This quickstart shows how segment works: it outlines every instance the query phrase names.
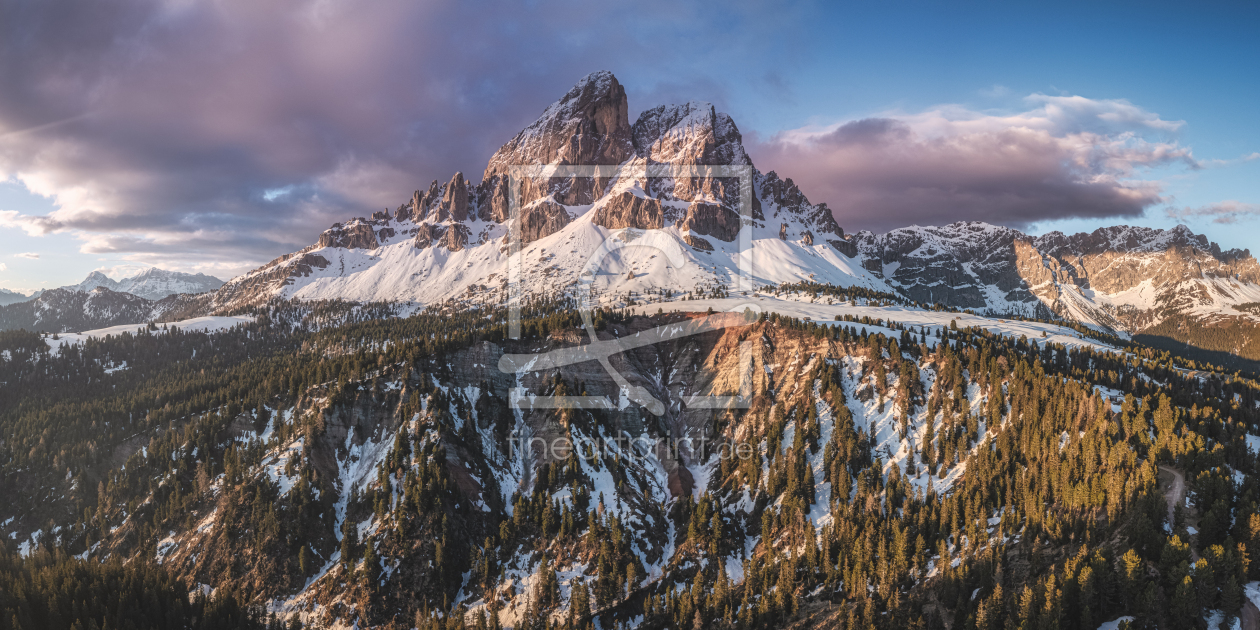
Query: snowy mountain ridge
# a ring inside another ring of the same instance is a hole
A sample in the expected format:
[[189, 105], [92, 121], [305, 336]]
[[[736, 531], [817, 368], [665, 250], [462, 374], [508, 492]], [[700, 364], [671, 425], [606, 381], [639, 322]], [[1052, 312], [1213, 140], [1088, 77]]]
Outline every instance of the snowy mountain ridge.
[[[647, 164], [751, 165], [735, 123], [707, 102], [651, 108], [630, 125], [624, 90], [608, 72], [588, 76], [491, 157], [481, 183], [473, 185], [459, 172], [445, 185], [434, 182], [393, 213], [380, 212], [331, 227], [313, 245], [230, 281], [214, 296], [214, 309], [229, 310], [281, 298], [408, 302], [418, 307], [447, 303], [502, 304], [507, 298], [508, 239], [513, 222], [520, 222], [525, 292], [534, 297], [571, 293], [583, 266], [608, 238], [636, 245], [618, 250], [605, 260], [595, 288], [605, 305], [623, 304], [636, 296], [668, 289], [673, 294], [728, 287], [738, 274], [739, 182], [727, 177], [651, 178], [628, 175], [611, 178], [542, 178], [521, 184], [519, 217], [508, 216], [507, 173], [510, 165], [622, 165], [639, 174]], [[839, 240], [844, 233], [824, 205], [812, 205], [791, 181], [753, 171], [753, 281], [760, 286], [796, 279], [883, 287], [869, 272], [849, 263], [826, 239]], [[666, 265], [664, 251], [680, 252], [682, 266]]]
[[54, 332], [79, 331], [112, 326], [140, 324], [156, 320], [192, 317], [206, 310], [205, 304], [209, 303], [208, 293], [222, 286], [222, 280], [203, 274], [192, 274], [149, 268], [139, 274], [116, 281], [99, 271], [93, 271], [80, 283], [27, 295], [0, 293], [0, 330], [15, 329]]
[[224, 283], [217, 278], [203, 274], [191, 274], [160, 269], [153, 267], [131, 276], [116, 281], [99, 271], [93, 271], [82, 282], [59, 288], [76, 291], [89, 292], [99, 287], [103, 287], [112, 291], [129, 293], [148, 300], [159, 300], [170, 295], [182, 293], [193, 294], [216, 290]]
[[[623, 165], [629, 173], [652, 164], [753, 166], [733, 119], [704, 102], [648, 108], [630, 125], [624, 90], [610, 73], [598, 72], [586, 77], [493, 155], [479, 184], [457, 173], [444, 185], [435, 181], [396, 210], [335, 224], [310, 246], [230, 281], [212, 297], [212, 312], [227, 312], [281, 298], [398, 302], [413, 308], [506, 303], [510, 229], [518, 221], [523, 245], [523, 284], [528, 297], [572, 295], [580, 271], [609, 238], [637, 247], [619, 247], [603, 261], [594, 288], [601, 304], [610, 306], [736, 291], [739, 274], [739, 183], [732, 178], [555, 177], [522, 182], [519, 217], [509, 217], [507, 174], [512, 165]], [[1074, 235], [1052, 232], [1035, 238], [1010, 228], [972, 222], [846, 235], [825, 204], [813, 204], [791, 180], [754, 169], [751, 248], [746, 256], [755, 288], [802, 281], [898, 293], [914, 301], [988, 313], [1063, 318], [1123, 332], [1142, 330], [1177, 312], [1205, 318], [1252, 317], [1234, 307], [1260, 300], [1260, 269], [1248, 251], [1224, 251], [1183, 225], [1169, 230], [1119, 226]]]
[[1222, 251], [1201, 235], [1194, 235], [1185, 225], [1165, 230], [1120, 225], [1068, 236], [1056, 231], [1034, 238], [1013, 229], [973, 222], [961, 222], [941, 227], [906, 227], [879, 236], [864, 231], [853, 236], [853, 254], [862, 259], [862, 266], [883, 279], [894, 290], [922, 303], [937, 303], [995, 314], [1015, 314], [1058, 317], [1122, 331], [1136, 331], [1157, 323], [1170, 314], [1181, 313], [1202, 317], [1248, 317], [1234, 307], [1260, 299], [1260, 268], [1247, 250]]

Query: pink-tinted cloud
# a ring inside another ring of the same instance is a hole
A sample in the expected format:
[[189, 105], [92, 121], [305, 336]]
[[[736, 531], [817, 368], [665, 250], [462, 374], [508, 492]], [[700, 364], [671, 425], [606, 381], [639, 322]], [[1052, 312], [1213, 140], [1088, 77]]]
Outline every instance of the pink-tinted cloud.
[[[0, 222], [38, 234], [68, 230], [85, 240], [84, 251], [125, 255], [138, 262], [178, 267], [177, 259], [235, 266], [233, 272], [310, 243], [331, 222], [401, 204], [413, 191], [461, 170], [476, 181], [489, 155], [580, 78], [593, 70], [667, 66], [675, 56], [686, 56], [690, 39], [677, 39], [678, 29], [703, 36], [702, 9], [679, 8], [665, 2], [599, 3], [553, 0], [533, 3], [384, 0], [362, 3], [346, 0], [258, 1], [51, 0], [6, 4], [0, 11], [0, 172], [0, 181], [12, 178], [53, 199], [58, 209], [46, 217], [0, 213]], [[695, 71], [675, 73], [679, 86]]]
[[939, 107], [921, 113], [892, 115], [847, 122], [820, 129], [810, 128], [790, 131], [748, 148], [757, 166], [791, 176], [814, 202], [827, 202], [845, 228], [883, 230], [914, 224], [941, 224], [967, 218], [1020, 227], [1039, 221], [1072, 217], [1134, 217], [1162, 199], [1160, 182], [1139, 178], [1146, 169], [1173, 164], [1199, 168], [1190, 150], [1169, 139], [1184, 123], [1164, 120], [1125, 101], [1101, 101], [1084, 98], [1035, 95], [1028, 98], [1030, 110], [1002, 116], [954, 106]]
[[1166, 209], [1167, 216], [1178, 220], [1208, 218], [1214, 223], [1223, 224], [1232, 224], [1242, 220], [1249, 220], [1260, 217], [1260, 204], [1246, 203], [1234, 200], [1226, 200], [1220, 202], [1196, 208], [1184, 207], [1170, 207]]

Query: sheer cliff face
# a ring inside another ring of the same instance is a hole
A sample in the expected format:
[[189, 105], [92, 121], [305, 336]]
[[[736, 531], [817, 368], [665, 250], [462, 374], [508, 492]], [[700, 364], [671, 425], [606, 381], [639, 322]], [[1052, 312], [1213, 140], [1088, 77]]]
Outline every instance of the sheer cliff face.
[[[624, 89], [610, 72], [598, 72], [587, 76], [558, 101], [547, 108], [539, 118], [502, 147], [491, 158], [483, 175], [484, 192], [492, 201], [505, 195], [496, 195], [497, 189], [505, 186], [509, 168], [516, 165], [618, 165], [634, 156], [628, 113], [628, 102]], [[591, 204], [601, 196], [608, 181], [589, 178], [555, 178], [550, 180], [533, 180], [524, 183], [520, 197], [522, 206], [551, 194], [556, 195], [556, 201], [565, 205]], [[507, 216], [506, 208], [497, 208], [490, 214], [504, 220]]]

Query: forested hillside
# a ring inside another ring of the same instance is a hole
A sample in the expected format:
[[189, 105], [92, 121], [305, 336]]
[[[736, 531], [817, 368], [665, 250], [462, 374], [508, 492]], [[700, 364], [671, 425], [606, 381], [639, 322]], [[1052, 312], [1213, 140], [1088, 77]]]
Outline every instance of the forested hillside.
[[273, 616], [266, 618], [260, 607], [244, 607], [228, 589], [211, 596], [202, 593], [190, 598], [188, 585], [174, 578], [161, 567], [145, 562], [124, 563], [118, 558], [104, 563], [68, 557], [59, 550], [42, 550], [24, 559], [0, 547], [0, 627], [9, 630], [36, 628], [51, 630], [133, 629], [138, 630], [182, 628], [201, 630], [269, 630], [281, 628], [284, 624]]
[[[538, 372], [500, 372], [499, 357], [575, 345], [580, 318], [564, 305], [540, 305], [514, 342], [500, 313], [422, 314], [406, 319], [383, 319], [370, 306], [273, 304], [253, 323], [210, 335], [159, 327], [54, 350], [32, 333], [3, 333], [0, 371], [3, 483], [12, 498], [0, 511], [9, 546], [1, 573], [20, 597], [1, 602], [7, 627], [105, 627], [135, 613], [92, 593], [143, 591], [152, 603], [142, 615], [134, 627], [225, 627], [213, 623], [266, 624], [269, 616], [332, 627], [622, 627], [1087, 628], [1127, 615], [1135, 627], [1183, 628], [1229, 620], [1244, 612], [1244, 586], [1260, 579], [1256, 453], [1260, 389], [1253, 380], [1186, 367], [1165, 353], [1060, 345], [956, 326], [917, 326], [868, 318], [808, 322], [767, 312], [755, 321], [623, 352], [613, 363], [627, 379], [666, 401], [736, 390], [748, 374], [749, 408], [698, 410], [673, 403], [658, 417], [635, 404], [586, 409], [531, 409], [520, 394], [603, 396], [616, 402], [619, 385], [589, 362]], [[598, 336], [613, 339], [703, 316], [674, 313], [644, 316], [598, 310]], [[522, 437], [579, 444], [564, 452], [521, 445]]]

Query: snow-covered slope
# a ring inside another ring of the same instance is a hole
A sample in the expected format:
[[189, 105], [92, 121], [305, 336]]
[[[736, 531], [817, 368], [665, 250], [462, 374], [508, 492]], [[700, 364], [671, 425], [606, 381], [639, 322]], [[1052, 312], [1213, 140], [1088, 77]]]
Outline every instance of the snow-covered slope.
[[[630, 309], [634, 313], [645, 315], [655, 313], [658, 307], [668, 311], [701, 313], [711, 308], [716, 312], [738, 312], [746, 307], [758, 312], [774, 313], [824, 325], [854, 325], [847, 317], [894, 322], [931, 335], [939, 335], [954, 324], [960, 328], [974, 328], [1012, 339], [1024, 338], [1040, 346], [1052, 344], [1069, 349], [1088, 348], [1095, 351], [1116, 352], [1122, 349], [1068, 327], [1049, 323], [992, 317], [946, 311], [936, 311], [897, 305], [881, 305], [834, 301], [795, 294], [775, 295], [758, 293], [747, 297], [704, 299], [675, 303], [666, 308], [656, 305], [637, 306]], [[862, 325], [872, 333], [897, 334], [891, 328], [875, 325]]]
[[[248, 316], [207, 316], [177, 321], [167, 322], [161, 325], [160, 329], [175, 328], [189, 332], [213, 332], [252, 322], [255, 318]], [[117, 336], [126, 333], [136, 334], [146, 329], [146, 326], [124, 325], [79, 332], [59, 334], [58, 339], [46, 338], [46, 342], [54, 349], [59, 349], [61, 345], [81, 343], [91, 338], [100, 338], [112, 335]]]

